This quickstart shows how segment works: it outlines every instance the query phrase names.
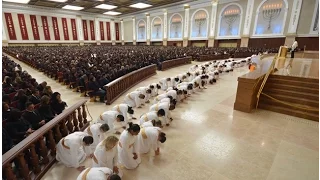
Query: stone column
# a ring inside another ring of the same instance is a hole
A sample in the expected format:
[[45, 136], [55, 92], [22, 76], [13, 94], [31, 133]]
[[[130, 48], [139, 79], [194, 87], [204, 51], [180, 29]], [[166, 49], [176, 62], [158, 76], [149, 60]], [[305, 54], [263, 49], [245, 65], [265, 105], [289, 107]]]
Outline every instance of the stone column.
[[168, 40], [167, 35], [168, 34], [167, 31], [168, 27], [167, 16], [167, 11], [164, 12], [163, 28], [163, 46], [167, 46], [167, 38]]
[[185, 17], [184, 28], [183, 43], [183, 47], [187, 47], [188, 46], [189, 32], [189, 25], [190, 19], [189, 21], [190, 17], [189, 16], [190, 6], [184, 6], [185, 12]]
[[110, 27], [111, 31], [111, 37], [112, 45], [115, 45], [116, 44], [115, 31], [115, 24], [114, 19], [111, 19]]
[[84, 40], [83, 31], [82, 20], [81, 16], [76, 16], [76, 20], [78, 33], [78, 38], [80, 46], [84, 45]]
[[136, 45], [136, 23], [135, 19], [136, 21], [135, 17], [132, 18], [133, 23], [133, 27], [132, 31], [133, 33], [133, 45]]
[[243, 33], [241, 37], [241, 43], [240, 47], [248, 47], [248, 45], [250, 34], [250, 29], [252, 22], [252, 18], [254, 7], [254, 0], [248, 0], [247, 4], [247, 8], [245, 16], [245, 21], [243, 29]]
[[5, 30], [4, 23], [2, 23], [2, 46], [8, 46], [9, 42], [8, 44], [8, 36]]
[[215, 31], [216, 18], [217, 12], [218, 1], [217, 0], [213, 0], [215, 1], [212, 1], [212, 12], [211, 14], [210, 29], [208, 43], [208, 47], [214, 47], [214, 43]]
[[100, 25], [98, 17], [97, 19], [96, 17], [94, 21], [95, 23], [95, 29], [96, 33], [95, 31], [96, 41], [97, 45], [101, 45], [101, 41], [100, 30]]
[[302, 0], [293, 0], [293, 5], [290, 20], [288, 27], [288, 31], [286, 35], [285, 44], [286, 45], [289, 47], [292, 45], [295, 40], [297, 29], [299, 19], [302, 5]]
[[148, 13], [146, 13], [147, 23], [147, 28], [146, 26], [147, 30], [147, 35], [146, 42], [147, 40], [147, 45], [150, 45], [152, 43], [150, 42], [151, 36], [151, 28], [150, 30], [151, 25], [149, 24], [151, 24], [150, 19], [150, 14]]
[[121, 40], [123, 46], [125, 44], [124, 37], [124, 23], [122, 18], [120, 22], [121, 22], [121, 28], [120, 26], [121, 30]]

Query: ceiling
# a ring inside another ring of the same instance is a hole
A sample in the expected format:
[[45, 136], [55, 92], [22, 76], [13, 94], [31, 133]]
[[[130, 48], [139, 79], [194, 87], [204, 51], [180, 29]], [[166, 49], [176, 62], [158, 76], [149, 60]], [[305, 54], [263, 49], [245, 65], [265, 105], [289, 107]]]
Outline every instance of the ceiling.
[[[63, 6], [67, 5], [80, 6], [85, 8], [81, 11], [92, 13], [96, 13], [101, 14], [110, 10], [94, 8], [96, 6], [101, 4], [105, 4], [117, 6], [117, 8], [111, 10], [122, 13], [121, 16], [128, 14], [135, 13], [140, 12], [138, 11], [143, 11], [161, 6], [163, 6], [174, 3], [182, 2], [184, 0], [69, 0], [63, 3], [46, 0], [31, 0], [28, 4], [32, 5], [41, 6], [52, 8], [57, 8], [61, 9]], [[152, 6], [148, 8], [140, 9], [129, 7], [131, 5], [136, 3], [144, 3], [152, 5]]]

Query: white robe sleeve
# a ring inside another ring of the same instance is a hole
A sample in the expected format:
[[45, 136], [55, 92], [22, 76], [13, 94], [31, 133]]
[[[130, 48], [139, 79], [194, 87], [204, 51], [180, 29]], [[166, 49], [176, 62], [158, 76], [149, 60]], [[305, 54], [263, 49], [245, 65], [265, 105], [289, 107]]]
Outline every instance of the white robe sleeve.
[[115, 153], [115, 157], [113, 159], [113, 164], [114, 166], [118, 166], [118, 152], [117, 147], [114, 147], [116, 152]]
[[72, 166], [73, 167], [78, 168], [80, 166], [78, 158], [79, 154], [79, 149], [83, 147], [79, 146], [79, 144], [74, 143], [70, 143], [70, 153], [72, 157], [70, 160], [70, 162]]
[[135, 101], [136, 107], [140, 107], [141, 106], [141, 102], [138, 94], [135, 98]]

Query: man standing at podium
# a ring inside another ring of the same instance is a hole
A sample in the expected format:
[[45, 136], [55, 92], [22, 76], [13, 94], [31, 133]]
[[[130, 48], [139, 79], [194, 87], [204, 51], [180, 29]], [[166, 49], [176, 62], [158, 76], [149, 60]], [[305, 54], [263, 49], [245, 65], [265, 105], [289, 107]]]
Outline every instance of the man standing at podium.
[[291, 47], [291, 58], [294, 58], [294, 53], [296, 49], [298, 46], [298, 41], [297, 43], [296, 39]]

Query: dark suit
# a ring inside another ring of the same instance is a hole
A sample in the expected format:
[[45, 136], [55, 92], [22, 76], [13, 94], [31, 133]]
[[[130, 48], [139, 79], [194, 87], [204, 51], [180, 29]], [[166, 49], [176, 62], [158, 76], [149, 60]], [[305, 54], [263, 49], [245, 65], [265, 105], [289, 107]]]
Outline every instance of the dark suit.
[[41, 125], [38, 123], [44, 119], [35, 111], [31, 112], [30, 111], [26, 111], [22, 114], [22, 118], [23, 118], [29, 122], [34, 130], [38, 129], [43, 125]]
[[33, 103], [35, 105], [39, 103], [40, 103], [40, 97], [36, 97], [38, 96], [31, 95], [29, 99], [29, 101]]

